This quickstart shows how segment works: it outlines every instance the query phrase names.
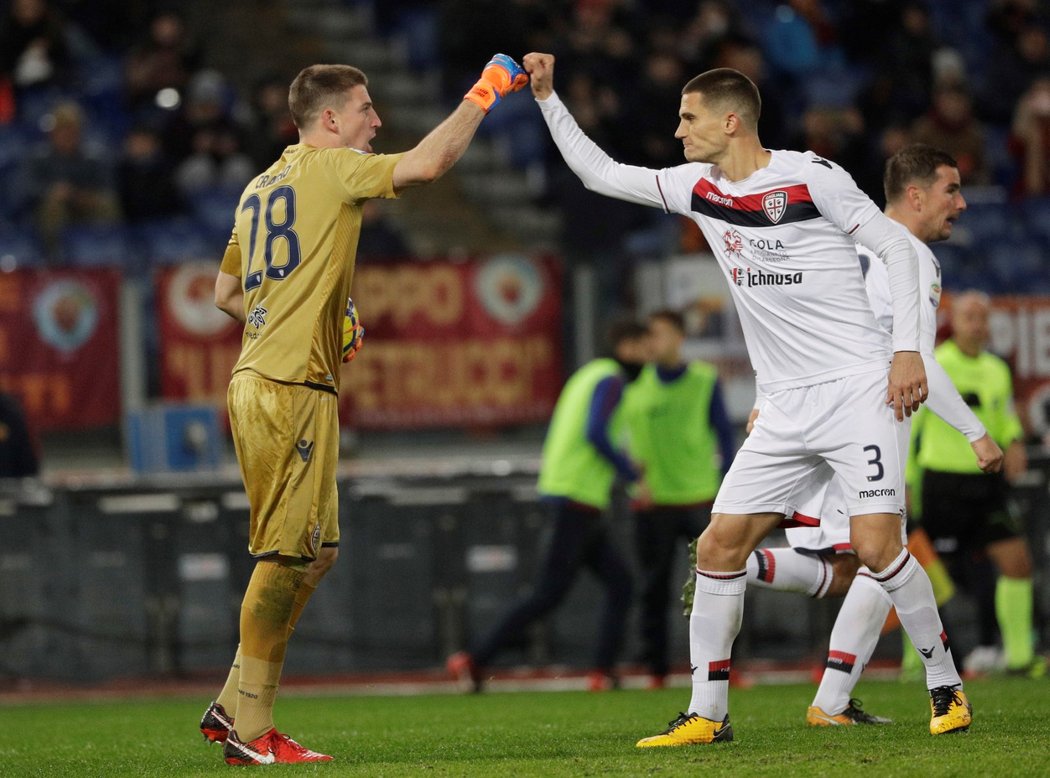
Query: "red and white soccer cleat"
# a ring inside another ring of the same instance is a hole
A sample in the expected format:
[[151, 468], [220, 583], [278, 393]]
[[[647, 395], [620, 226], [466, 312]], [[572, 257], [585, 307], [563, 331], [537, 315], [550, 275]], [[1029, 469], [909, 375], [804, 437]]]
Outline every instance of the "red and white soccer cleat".
[[225, 742], [223, 752], [226, 763], [232, 765], [252, 765], [289, 764], [332, 761], [333, 757], [306, 749], [290, 737], [272, 728], [261, 736], [247, 743], [240, 741], [235, 731], [231, 731]]
[[224, 743], [234, 725], [234, 718], [228, 715], [223, 706], [213, 701], [206, 710], [202, 717], [200, 724], [200, 730], [205, 740], [211, 743]]

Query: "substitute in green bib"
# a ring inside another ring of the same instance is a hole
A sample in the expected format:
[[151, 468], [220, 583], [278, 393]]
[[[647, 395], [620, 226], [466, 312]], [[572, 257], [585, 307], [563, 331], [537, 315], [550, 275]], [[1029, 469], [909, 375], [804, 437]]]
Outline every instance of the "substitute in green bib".
[[480, 691], [487, 665], [506, 647], [522, 643], [527, 627], [556, 608], [570, 591], [581, 568], [588, 568], [599, 580], [605, 591], [604, 605], [600, 615], [592, 670], [588, 678], [589, 689], [599, 691], [616, 686], [615, 667], [622, 645], [632, 593], [630, 569], [610, 536], [603, 514], [610, 502], [610, 492], [617, 478], [629, 483], [639, 480], [641, 472], [619, 445], [624, 433], [621, 401], [626, 386], [636, 379], [648, 357], [648, 329], [634, 321], [615, 324], [610, 334], [612, 357], [596, 359], [582, 366], [570, 377], [558, 399], [543, 448], [538, 490], [553, 511], [553, 525], [532, 593], [511, 607], [488, 635], [447, 659], [448, 672]]
[[1006, 362], [986, 350], [989, 334], [989, 299], [981, 292], [967, 292], [954, 299], [951, 314], [952, 338], [937, 348], [935, 355], [961, 395], [1005, 453], [1003, 473], [982, 473], [976, 464], [970, 444], [965, 437], [923, 406], [913, 420], [912, 437], [918, 455], [911, 457], [921, 473], [921, 522], [938, 552], [948, 561], [958, 564], [976, 552], [985, 552], [999, 573], [994, 595], [994, 607], [1004, 650], [1007, 670], [1019, 674], [1044, 675], [1046, 663], [1034, 654], [1032, 561], [1024, 532], [1023, 518], [1013, 511], [1007, 499], [1010, 482], [1027, 470], [1022, 427], [1014, 408], [1012, 377]]
[[641, 616], [639, 622], [643, 660], [650, 671], [649, 687], [661, 688], [669, 671], [668, 620], [671, 581], [675, 559], [685, 559], [684, 548], [701, 533], [709, 520], [713, 498], [735, 452], [735, 438], [724, 404], [715, 366], [701, 361], [686, 362], [681, 355], [686, 333], [683, 316], [675, 310], [661, 310], [649, 315], [648, 324], [653, 360], [625, 392], [624, 408], [631, 458], [643, 469], [644, 479], [636, 483], [633, 492], [636, 550], [642, 574]]

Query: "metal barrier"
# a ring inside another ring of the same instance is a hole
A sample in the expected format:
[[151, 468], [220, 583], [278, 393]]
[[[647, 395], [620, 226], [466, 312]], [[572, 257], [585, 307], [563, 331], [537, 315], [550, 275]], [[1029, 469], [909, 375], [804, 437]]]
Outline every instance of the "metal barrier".
[[[248, 506], [235, 472], [216, 477], [185, 476], [45, 487], [37, 483], [9, 484], [0, 493], [0, 677], [96, 680], [148, 674], [177, 676], [225, 668], [236, 649], [239, 603], [254, 562], [246, 554]], [[472, 468], [345, 476], [341, 480], [341, 557], [305, 611], [288, 658], [288, 673], [356, 672], [438, 667], [446, 656], [492, 626], [505, 609], [531, 586], [549, 516], [535, 494], [535, 465]], [[838, 603], [751, 589], [735, 654], [740, 658], [801, 659], [822, 657]], [[583, 574], [563, 606], [530, 633], [526, 643], [500, 660], [504, 662], [587, 664], [602, 591]], [[1036, 566], [1038, 627], [1045, 637], [1050, 591], [1047, 561], [1050, 506], [1047, 488], [1050, 459], [1035, 458], [1027, 481], [1015, 490], [1015, 499], [1027, 516]], [[632, 526], [621, 496], [608, 519], [626, 557], [633, 562]], [[953, 604], [953, 644], [965, 647], [974, 627], [965, 596]], [[671, 655], [682, 664], [688, 659], [687, 632], [674, 592]], [[638, 644], [633, 619], [623, 660], [633, 661]], [[898, 641], [885, 641], [879, 655], [899, 654]], [[689, 566], [683, 553], [679, 571], [684, 578]]]

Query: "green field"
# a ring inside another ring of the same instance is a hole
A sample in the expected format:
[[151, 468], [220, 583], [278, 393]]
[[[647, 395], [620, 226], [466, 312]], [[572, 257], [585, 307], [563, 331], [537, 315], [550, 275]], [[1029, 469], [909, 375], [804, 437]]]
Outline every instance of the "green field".
[[[1037, 776], [1050, 774], [1050, 681], [996, 679], [970, 682], [966, 688], [975, 707], [975, 722], [969, 733], [935, 737], [928, 735], [929, 706], [924, 691], [912, 684], [869, 682], [858, 688], [868, 710], [895, 718], [893, 726], [834, 729], [807, 729], [802, 720], [814, 688], [808, 685], [766, 686], [731, 691], [731, 713], [737, 740], [729, 744], [671, 749], [635, 749], [635, 740], [658, 731], [689, 701], [686, 688], [655, 691], [493, 693], [471, 696], [430, 695], [406, 697], [285, 697], [278, 701], [278, 725], [308, 747], [335, 755], [333, 764], [265, 768], [287, 774], [342, 776], [562, 776], [639, 775], [672, 776], [838, 776], [873, 767], [880, 778], [895, 776]], [[229, 773], [218, 746], [206, 746], [195, 728], [207, 699], [166, 699], [98, 703], [9, 705], [0, 710], [0, 776], [190, 776]]]

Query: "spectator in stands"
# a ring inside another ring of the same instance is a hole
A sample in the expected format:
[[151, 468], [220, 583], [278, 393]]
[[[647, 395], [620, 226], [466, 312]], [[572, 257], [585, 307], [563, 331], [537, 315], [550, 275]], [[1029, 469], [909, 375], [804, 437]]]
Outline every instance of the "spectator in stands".
[[800, 130], [789, 146], [796, 150], [808, 150], [837, 163], [849, 171], [855, 171], [863, 165], [866, 152], [864, 141], [864, 121], [859, 111], [853, 107], [843, 108], [823, 106], [813, 106], [806, 110], [802, 117]]
[[937, 86], [934, 91], [930, 110], [913, 123], [911, 130], [912, 140], [944, 150], [957, 160], [963, 186], [986, 185], [991, 181], [985, 150], [986, 139], [983, 124], [974, 116], [972, 101], [969, 93], [960, 83], [946, 83]]
[[50, 125], [48, 143], [26, 160], [18, 174], [17, 188], [21, 196], [22, 204], [35, 218], [45, 250], [52, 259], [57, 258], [62, 231], [68, 226], [87, 223], [112, 223], [120, 217], [120, 210], [112, 179], [112, 168], [104, 157], [85, 147], [82, 141], [83, 114], [76, 103], [67, 102], [57, 105], [47, 119]]
[[681, 100], [681, 84], [685, 80], [682, 62], [672, 51], [651, 50], [645, 57], [641, 66], [641, 76], [636, 82], [632, 97], [625, 102], [631, 108], [624, 112], [618, 123], [629, 127], [627, 133], [633, 140], [634, 152], [623, 160], [629, 163], [657, 167], [665, 166], [679, 151], [680, 143], [667, 133], [661, 125], [652, 121], [652, 117], [677, 113]]
[[765, 30], [765, 52], [772, 71], [777, 78], [785, 80], [790, 93], [795, 94], [806, 78], [824, 69], [842, 58], [836, 44], [837, 33], [820, 0], [789, 0], [777, 6], [774, 16]]
[[724, 0], [702, 0], [696, 7], [693, 17], [682, 30], [680, 19], [671, 19], [671, 29], [678, 37], [678, 51], [686, 58], [690, 71], [701, 71], [712, 66], [708, 64], [729, 36], [738, 35], [739, 25], [733, 10]]
[[[602, 272], [615, 265], [626, 233], [639, 222], [638, 210], [588, 191], [580, 183], [578, 178], [562, 166], [549, 166], [548, 188], [552, 202], [564, 213], [571, 213], [573, 218], [564, 220], [560, 244], [571, 262], [587, 262], [602, 258], [597, 268]], [[580, 125], [590, 137], [615, 149], [625, 149], [633, 138], [619, 121], [620, 103], [613, 91], [585, 72], [574, 72], [567, 77], [566, 96]], [[615, 277], [622, 277], [622, 268], [612, 272]]]
[[[759, 88], [763, 96], [761, 114], [758, 125], [760, 136], [770, 148], [787, 147], [790, 135], [793, 130], [792, 123], [793, 117], [789, 118], [784, 97], [776, 87], [770, 82], [766, 60], [760, 47], [744, 35], [729, 34], [713, 47], [711, 59], [701, 67], [695, 68], [696, 73], [710, 68], [725, 67], [738, 70], [750, 78]], [[881, 167], [878, 186], [881, 190]]]
[[286, 79], [277, 75], [267, 75], [257, 82], [252, 94], [253, 124], [247, 144], [249, 153], [256, 167], [267, 165], [274, 159], [279, 157], [286, 146], [298, 143], [298, 133], [291, 116], [288, 104]]
[[911, 121], [928, 110], [933, 83], [933, 55], [940, 47], [940, 43], [932, 31], [928, 11], [922, 3], [911, 1], [902, 4], [896, 23], [887, 40], [881, 42], [874, 63], [875, 76], [860, 97], [860, 105], [867, 127], [877, 133], [890, 124]]
[[121, 207], [125, 217], [130, 223], [170, 216], [182, 210], [181, 197], [175, 185], [172, 165], [165, 155], [159, 134], [151, 125], [140, 124], [130, 130], [124, 140], [123, 152], [117, 169], [117, 183]]
[[30, 89], [64, 83], [69, 74], [70, 56], [63, 19], [47, 0], [12, 0], [0, 31], [0, 68], [18, 92], [23, 93]]
[[136, 111], [152, 104], [158, 92], [166, 88], [182, 91], [200, 64], [200, 53], [195, 43], [188, 34], [183, 17], [175, 9], [169, 8], [158, 12], [150, 23], [147, 39], [132, 49], [127, 58], [125, 67], [127, 96], [132, 109]]
[[238, 188], [246, 183], [255, 172], [251, 159], [242, 149], [244, 133], [242, 126], [235, 119], [229, 105], [231, 95], [224, 77], [215, 70], [205, 70], [195, 74], [188, 88], [184, 109], [167, 127], [165, 148], [176, 165], [175, 176], [178, 187], [184, 194], [197, 190], [216, 187]]
[[911, 143], [909, 127], [898, 124], [891, 124], [883, 129], [875, 138], [868, 137], [868, 150], [856, 168], [851, 170], [852, 175], [860, 188], [880, 206], [886, 206], [883, 182], [885, 162]]
[[597, 2], [584, 0], [573, 4], [572, 24], [563, 33], [557, 48], [564, 49], [562, 56], [574, 65], [573, 69], [584, 70], [594, 75], [601, 74], [600, 81], [609, 82], [631, 83], [637, 78], [639, 51], [633, 34], [644, 28], [641, 20], [633, 17], [625, 2]]
[[16, 478], [33, 477], [39, 474], [39, 461], [34, 443], [25, 414], [17, 398], [5, 392], [0, 392], [0, 478]]
[[1019, 100], [1015, 112], [1008, 147], [1018, 163], [1018, 174], [1013, 193], [1018, 196], [1042, 196], [1050, 194], [1050, 76], [1044, 76], [1036, 79]]
[[1050, 70], [1050, 44], [1044, 22], [1031, 11], [1023, 9], [1017, 12], [1027, 21], [1016, 26], [1010, 25], [1002, 27], [997, 45], [988, 53], [983, 71], [984, 75], [977, 104], [985, 121], [1005, 128], [1010, 124], [1013, 112], [1021, 96], [1038, 76]]

